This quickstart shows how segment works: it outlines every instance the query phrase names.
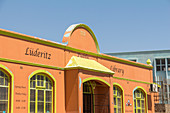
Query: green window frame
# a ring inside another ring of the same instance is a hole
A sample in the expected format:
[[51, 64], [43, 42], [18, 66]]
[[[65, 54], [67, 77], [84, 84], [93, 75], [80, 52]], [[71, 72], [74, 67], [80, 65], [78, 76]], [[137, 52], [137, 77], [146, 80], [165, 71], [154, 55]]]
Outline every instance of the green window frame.
[[0, 113], [9, 113], [9, 109], [10, 97], [9, 98], [10, 94], [9, 96], [10, 88], [10, 78], [4, 71], [0, 70]]
[[91, 87], [90, 83], [88, 82], [87, 82], [83, 84], [83, 93], [88, 94], [92, 94]]
[[138, 89], [134, 91], [134, 109], [135, 113], [146, 113], [145, 104], [145, 98], [146, 100], [145, 93], [140, 89]]
[[53, 84], [52, 80], [47, 76], [43, 74], [36, 74], [30, 78], [30, 100], [29, 104], [30, 108], [29, 109], [30, 113], [53, 113]]
[[121, 88], [117, 87], [119, 86], [114, 85], [113, 88], [113, 95], [114, 109], [114, 113], [122, 113], [123, 109], [122, 111], [123, 106], [122, 108], [122, 103], [123, 97]]

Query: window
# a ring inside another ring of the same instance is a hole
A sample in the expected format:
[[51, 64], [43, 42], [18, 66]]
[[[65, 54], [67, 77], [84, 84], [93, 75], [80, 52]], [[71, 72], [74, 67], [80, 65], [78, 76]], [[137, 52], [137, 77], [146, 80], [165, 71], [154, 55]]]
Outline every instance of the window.
[[165, 64], [165, 59], [164, 58], [162, 59], [156, 59], [156, 70], [159, 71], [166, 71]]
[[4, 72], [0, 70], [0, 113], [9, 113], [9, 95], [10, 89], [9, 78]]
[[83, 84], [83, 93], [90, 94], [92, 93], [90, 84], [91, 83], [87, 82]]
[[139, 89], [137, 89], [134, 93], [134, 107], [135, 113], [145, 113], [145, 96], [143, 91]]
[[29, 110], [30, 108], [30, 113], [53, 113], [53, 106], [52, 108], [53, 104], [53, 81], [52, 83], [51, 79], [44, 75], [40, 74], [37, 74], [32, 77], [31, 76], [30, 83], [30, 106]]
[[131, 61], [137, 62], [137, 59], [128, 59]]
[[167, 58], [168, 66], [168, 71], [170, 71], [170, 58]]
[[113, 86], [113, 95], [114, 109], [114, 113], [122, 113], [122, 92], [120, 88], [116, 86]]

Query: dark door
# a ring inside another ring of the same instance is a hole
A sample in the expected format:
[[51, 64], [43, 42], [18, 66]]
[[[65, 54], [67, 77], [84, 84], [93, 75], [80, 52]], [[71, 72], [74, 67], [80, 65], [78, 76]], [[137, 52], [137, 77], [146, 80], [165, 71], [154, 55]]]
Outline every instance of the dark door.
[[92, 106], [92, 95], [90, 94], [85, 94], [84, 92], [83, 97], [83, 113], [93, 113]]
[[110, 104], [109, 106], [110, 101], [109, 94], [94, 94], [95, 102], [94, 109], [95, 107], [95, 113], [110, 113]]

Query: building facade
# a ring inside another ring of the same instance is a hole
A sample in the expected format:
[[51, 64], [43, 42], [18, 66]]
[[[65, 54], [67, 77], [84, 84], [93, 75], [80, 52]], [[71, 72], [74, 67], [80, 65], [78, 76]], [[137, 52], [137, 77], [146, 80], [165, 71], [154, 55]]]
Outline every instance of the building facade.
[[146, 64], [148, 63], [146, 63], [148, 59], [150, 59], [153, 66], [153, 80], [155, 81], [159, 81], [160, 79], [164, 80], [162, 79], [170, 79], [170, 50], [157, 50], [153, 51], [143, 51], [133, 52], [129, 52], [113, 53], [107, 53], [108, 55], [112, 55], [117, 57], [127, 59], [133, 61], [142, 63]]
[[153, 84], [152, 73], [152, 66], [127, 60], [115, 57], [100, 53], [98, 42], [92, 30], [86, 24], [76, 24], [70, 26], [66, 31], [63, 37], [63, 42], [67, 44], [61, 44], [47, 40], [10, 31], [0, 29], [0, 113], [128, 113], [153, 113], [154, 111], [153, 93], [150, 92], [150, 84]]
[[138, 62], [146, 64], [147, 60], [150, 59], [153, 66], [153, 78], [154, 82], [156, 82], [161, 83], [159, 82], [163, 81], [165, 87], [161, 87], [164, 88], [162, 92], [164, 93], [160, 95], [164, 95], [164, 99], [162, 100], [165, 100], [165, 103], [170, 103], [170, 50], [156, 50], [154, 51], [146, 51], [130, 52], [113, 53], [107, 53], [107, 54], [122, 58], [137, 62]]

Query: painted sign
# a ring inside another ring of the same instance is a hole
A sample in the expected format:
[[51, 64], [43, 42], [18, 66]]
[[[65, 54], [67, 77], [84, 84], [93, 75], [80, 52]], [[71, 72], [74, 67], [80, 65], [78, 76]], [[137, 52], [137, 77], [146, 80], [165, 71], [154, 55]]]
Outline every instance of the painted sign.
[[28, 55], [42, 58], [47, 59], [51, 59], [51, 54], [47, 53], [49, 52], [43, 51], [43, 52], [38, 49], [40, 48], [35, 49], [33, 48], [27, 47], [25, 51], [25, 55]]
[[111, 70], [116, 73], [122, 74], [123, 77], [124, 73], [124, 69], [118, 68], [115, 64], [114, 66], [110, 66], [110, 70]]

